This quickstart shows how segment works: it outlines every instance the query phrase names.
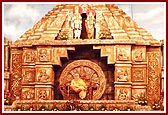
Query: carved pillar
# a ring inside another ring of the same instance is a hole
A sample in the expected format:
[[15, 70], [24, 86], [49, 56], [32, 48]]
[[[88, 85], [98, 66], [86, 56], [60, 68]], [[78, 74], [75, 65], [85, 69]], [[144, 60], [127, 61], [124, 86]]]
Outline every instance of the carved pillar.
[[9, 68], [9, 61], [10, 63], [9, 55], [10, 51], [9, 46], [11, 43], [10, 41], [6, 40], [6, 37], [4, 40], [4, 90], [9, 90], [9, 81], [10, 77]]
[[160, 77], [161, 73], [160, 68], [160, 47], [151, 47], [147, 49], [147, 73], [148, 81], [147, 92], [147, 96], [150, 101], [153, 101], [160, 98]]
[[15, 47], [11, 47], [11, 54], [10, 58], [11, 58], [10, 64], [11, 66], [10, 71], [11, 75], [10, 84], [11, 82], [10, 89], [12, 101], [13, 100], [17, 99], [15, 98], [20, 99], [21, 97], [21, 87], [22, 83], [21, 85], [22, 75], [22, 50], [19, 49]]

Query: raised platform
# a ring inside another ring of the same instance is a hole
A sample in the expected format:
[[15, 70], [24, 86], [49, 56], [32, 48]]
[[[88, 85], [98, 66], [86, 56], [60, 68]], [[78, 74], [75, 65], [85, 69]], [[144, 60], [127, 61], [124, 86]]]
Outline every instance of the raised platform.
[[85, 111], [122, 111], [150, 111], [152, 110], [150, 106], [144, 106], [138, 105], [132, 100], [95, 100], [78, 100], [74, 101], [62, 100], [43, 100], [39, 101], [35, 100], [17, 100], [10, 106], [5, 106], [4, 110], [7, 111], [25, 111], [29, 110], [29, 112], [31, 107], [32, 109], [30, 110], [35, 111], [52, 111], [56, 110], [63, 111], [70, 111], [74, 110]]

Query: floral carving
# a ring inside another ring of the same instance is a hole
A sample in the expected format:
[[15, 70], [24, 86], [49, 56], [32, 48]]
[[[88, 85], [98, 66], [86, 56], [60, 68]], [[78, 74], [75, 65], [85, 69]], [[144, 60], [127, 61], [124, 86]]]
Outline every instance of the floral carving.
[[159, 73], [160, 75], [159, 70], [160, 70], [159, 67], [160, 67], [159, 64], [160, 53], [154, 52], [156, 53], [150, 53], [152, 52], [148, 53], [147, 54], [148, 63], [147, 64], [148, 74], [149, 72], [148, 77], [148, 90], [147, 95], [149, 100], [152, 100], [154, 98], [159, 98], [160, 96], [160, 78]]
[[20, 99], [21, 93], [21, 76], [22, 68], [21, 70], [22, 65], [21, 67], [22, 57], [22, 55], [20, 54], [12, 54], [12, 72], [11, 76], [12, 80], [11, 83], [11, 87], [12, 99], [16, 99], [14, 98], [19, 97]]

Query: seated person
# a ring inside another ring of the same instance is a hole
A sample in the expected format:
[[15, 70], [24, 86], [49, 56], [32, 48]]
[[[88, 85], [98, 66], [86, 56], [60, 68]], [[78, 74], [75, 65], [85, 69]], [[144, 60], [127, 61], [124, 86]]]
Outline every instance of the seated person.
[[76, 74], [75, 73], [74, 78], [71, 82], [70, 86], [73, 91], [74, 89], [74, 91], [79, 93], [79, 97], [82, 99], [84, 99], [86, 97], [86, 93], [87, 87], [84, 81], [79, 77], [80, 75], [79, 74]]

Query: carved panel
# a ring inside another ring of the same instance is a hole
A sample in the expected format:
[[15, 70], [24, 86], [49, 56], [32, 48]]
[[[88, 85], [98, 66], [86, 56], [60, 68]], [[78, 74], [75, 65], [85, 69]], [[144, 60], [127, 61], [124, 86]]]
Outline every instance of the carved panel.
[[[66, 66], [62, 72], [59, 80], [60, 84], [60, 88], [62, 86], [64, 86], [64, 84], [70, 83], [73, 78], [74, 78], [74, 74], [77, 73], [80, 75], [81, 79], [83, 79], [86, 83], [87, 87], [92, 88], [92, 91], [89, 91], [89, 93], [93, 93], [93, 94], [89, 96], [93, 96], [89, 99], [97, 99], [101, 98], [101, 97], [104, 92], [106, 84], [106, 80], [103, 72], [101, 68], [95, 63], [89, 60], [79, 60], [72, 62]], [[65, 99], [68, 99], [68, 93], [62, 90], [61, 91]]]
[[144, 46], [133, 46], [132, 49], [132, 60], [136, 62], [146, 61], [146, 47]]
[[121, 82], [128, 81], [128, 76], [130, 72], [130, 69], [126, 68], [117, 68], [116, 70], [117, 76], [116, 74], [117, 78], [117, 81], [123, 81]]
[[135, 82], [146, 82], [146, 68], [134, 67], [132, 69], [132, 81]]
[[123, 45], [118, 45], [117, 48], [117, 60], [120, 61], [127, 61], [131, 59], [131, 46], [127, 45], [121, 46]]
[[36, 61], [36, 51], [30, 50], [25, 50], [23, 53], [23, 62], [28, 63], [32, 63]]
[[11, 87], [12, 99], [15, 100], [17, 96], [18, 97], [20, 98], [21, 94], [21, 78], [22, 80], [21, 75], [22, 75], [21, 71], [22, 73], [22, 68], [21, 64], [22, 60], [22, 55], [20, 54], [12, 54], [11, 57], [12, 61], [11, 62]]
[[54, 99], [53, 90], [52, 86], [44, 85], [43, 86], [41, 85], [39, 86], [35, 86], [35, 93], [36, 91], [35, 98], [37, 100], [50, 100]]
[[38, 48], [38, 57], [40, 62], [49, 62], [51, 58], [51, 49], [44, 48], [40, 48], [39, 50]]
[[131, 88], [130, 88], [116, 87], [115, 90], [115, 100], [130, 100], [131, 98]]
[[22, 87], [22, 100], [34, 100], [35, 96], [35, 92], [34, 87]]
[[154, 99], [158, 99], [160, 96], [160, 52], [148, 52], [147, 55], [147, 60], [148, 64], [147, 62], [148, 80], [148, 87], [147, 92], [148, 98], [151, 102], [153, 98]]
[[42, 69], [42, 67], [38, 67], [37, 69], [36, 67], [36, 81], [40, 83], [47, 83], [55, 81], [54, 80], [53, 76], [53, 72], [52, 68], [43, 67]]
[[120, 82], [130, 82], [131, 80], [131, 65], [128, 64], [126, 67], [126, 64], [116, 64], [115, 67], [115, 81]]
[[28, 83], [36, 81], [35, 80], [35, 69], [33, 68], [23, 68], [22, 71], [22, 83]]

